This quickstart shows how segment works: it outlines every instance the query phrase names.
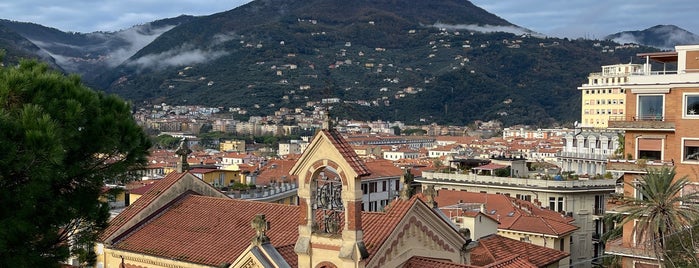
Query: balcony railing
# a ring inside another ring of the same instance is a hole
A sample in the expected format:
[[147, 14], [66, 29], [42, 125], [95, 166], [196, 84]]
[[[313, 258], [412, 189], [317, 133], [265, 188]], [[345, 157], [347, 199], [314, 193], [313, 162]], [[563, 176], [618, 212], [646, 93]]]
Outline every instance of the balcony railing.
[[493, 185], [524, 187], [531, 189], [551, 189], [562, 190], [569, 189], [574, 190], [596, 188], [607, 188], [613, 191], [616, 185], [616, 179], [580, 180], [572, 180], [566, 181], [535, 179], [516, 178], [488, 176], [471, 174], [461, 174], [430, 172], [422, 172], [423, 178], [417, 181], [424, 180], [443, 183], [453, 183], [457, 184], [462, 183], [466, 184]]
[[[556, 157], [569, 158], [587, 159], [596, 160], [606, 161], [608, 157], [607, 155], [601, 154], [587, 153], [571, 152], [561, 151], [556, 153]], [[602, 150], [600, 149], [600, 151], [604, 151]]]
[[610, 116], [608, 120], [608, 127], [612, 129], [627, 129], [631, 130], [636, 129], [650, 129], [662, 131], [675, 131], [675, 122], [672, 122], [672, 119], [661, 116], [651, 115], [652, 116], [645, 115], [647, 116], [634, 116], [630, 117], [618, 116]]
[[643, 159], [637, 160], [611, 159], [607, 162], [607, 171], [616, 171], [638, 173], [644, 173], [648, 171], [648, 169], [655, 169], [660, 168], [666, 166], [674, 166], [674, 161], [648, 160]]
[[645, 258], [654, 260], [657, 259], [651, 248], [653, 248], [648, 244], [641, 244], [634, 246], [622, 242], [622, 237], [614, 240], [608, 241], [606, 244], [605, 252], [606, 254], [627, 256]]

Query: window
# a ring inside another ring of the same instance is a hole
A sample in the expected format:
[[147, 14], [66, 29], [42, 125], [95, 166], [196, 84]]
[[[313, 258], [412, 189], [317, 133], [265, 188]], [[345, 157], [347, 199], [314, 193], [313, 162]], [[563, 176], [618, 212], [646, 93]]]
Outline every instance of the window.
[[683, 145], [682, 150], [683, 158], [683, 162], [687, 161], [690, 162], [694, 162], [699, 163], [699, 139], [684, 139], [683, 137]]
[[639, 120], [662, 120], [663, 114], [663, 95], [638, 95], [638, 109], [637, 116]]
[[[689, 184], [686, 184], [681, 191], [680, 194], [683, 196], [695, 193], [699, 191], [699, 184], [693, 183]], [[687, 202], [682, 202], [681, 206], [682, 205], [699, 205], [699, 202], [695, 200]]]
[[638, 138], [637, 141], [638, 159], [658, 160], [662, 159], [662, 148], [663, 141], [662, 139], [642, 138]]
[[641, 189], [640, 182], [635, 182], [634, 185], [634, 198], [638, 199], [639, 200], [646, 200], [647, 198], [640, 190], [639, 192], [640, 187]]
[[699, 95], [685, 95], [684, 102], [684, 116], [687, 117], [699, 118]]
[[372, 182], [370, 183], [369, 184], [369, 193], [373, 193], [377, 192], [377, 184], [376, 182]]
[[619, 104], [624, 104], [624, 99], [619, 99]]
[[558, 197], [558, 210], [556, 211], [560, 212], [564, 212], [564, 206], [563, 199], [564, 201], [563, 197]]
[[554, 197], [549, 197], [549, 208], [550, 210], [554, 210], [555, 212], [556, 204], [556, 198]]
[[367, 184], [361, 184], [361, 188], [364, 195], [365, 194], [366, 196], [367, 192]]

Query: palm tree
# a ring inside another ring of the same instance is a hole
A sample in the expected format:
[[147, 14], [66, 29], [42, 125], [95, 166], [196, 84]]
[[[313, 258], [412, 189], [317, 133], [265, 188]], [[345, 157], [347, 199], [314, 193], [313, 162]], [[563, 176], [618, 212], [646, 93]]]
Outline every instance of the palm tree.
[[[649, 243], [658, 259], [659, 265], [668, 248], [667, 238], [671, 235], [686, 231], [688, 226], [699, 218], [699, 209], [696, 205], [699, 200], [699, 192], [682, 192], [683, 188], [690, 183], [687, 176], [674, 180], [676, 174], [675, 169], [664, 167], [658, 170], [650, 170], [635, 183], [631, 185], [639, 194], [632, 196], [627, 196], [621, 210], [625, 216], [622, 222], [621, 226], [630, 221], [637, 221], [634, 231], [638, 240], [646, 239]], [[671, 263], [672, 259], [664, 258]]]

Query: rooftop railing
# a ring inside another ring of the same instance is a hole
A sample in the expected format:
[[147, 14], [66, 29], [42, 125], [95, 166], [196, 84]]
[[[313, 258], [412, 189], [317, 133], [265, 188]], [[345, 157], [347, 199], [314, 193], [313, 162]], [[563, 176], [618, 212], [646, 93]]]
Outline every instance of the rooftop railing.
[[471, 174], [461, 174], [430, 172], [422, 172], [422, 179], [427, 180], [440, 182], [461, 183], [491, 185], [516, 186], [530, 188], [543, 188], [566, 189], [595, 188], [609, 188], [613, 190], [616, 185], [616, 179], [578, 180], [548, 180], [532, 178], [523, 178], [501, 177], [481, 175]]

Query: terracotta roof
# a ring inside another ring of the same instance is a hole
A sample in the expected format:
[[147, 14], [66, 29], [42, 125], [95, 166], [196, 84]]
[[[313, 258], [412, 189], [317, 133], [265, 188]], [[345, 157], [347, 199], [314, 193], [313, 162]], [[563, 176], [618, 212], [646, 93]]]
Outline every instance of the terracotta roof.
[[250, 245], [250, 241], [256, 232], [250, 227], [250, 223], [256, 214], [263, 213], [271, 224], [271, 229], [267, 233], [273, 246], [285, 246], [295, 244], [298, 234], [297, 215], [301, 212], [298, 206], [202, 196], [190, 194], [186, 194], [183, 198], [169, 207], [157, 217], [146, 223], [122, 240], [115, 243], [114, 248], [131, 251], [189, 262], [215, 266], [225, 262], [232, 263]]
[[506, 165], [502, 165], [494, 164], [490, 163], [492, 164], [489, 164], [472, 168], [472, 169], [477, 170], [493, 170], [505, 168], [507, 167]]
[[[492, 264], [496, 264], [496, 260], [508, 260], [520, 256], [536, 266], [534, 267], [544, 267], [559, 261], [570, 255], [565, 252], [511, 239], [497, 235], [489, 235], [478, 240], [478, 246], [471, 250], [471, 261], [472, 265], [485, 266]], [[494, 266], [497, 267], [529, 267], [527, 266]]]
[[537, 233], [558, 236], [566, 235], [578, 229], [578, 227], [571, 224], [574, 220], [572, 217], [566, 217], [557, 212], [541, 208], [530, 202], [513, 198], [499, 194], [492, 194], [446, 190], [439, 190], [439, 194], [435, 199], [438, 203], [440, 207], [444, 207], [460, 203], [485, 204], [485, 213], [500, 222], [498, 228], [516, 231]]
[[403, 266], [403, 268], [430, 268], [434, 267], [445, 268], [470, 268], [475, 266], [468, 265], [455, 263], [448, 260], [437, 259], [420, 256], [412, 256]]
[[364, 162], [366, 166], [371, 173], [371, 175], [362, 178], [362, 180], [381, 178], [390, 177], [399, 177], [403, 174], [403, 170], [395, 166], [392, 161], [380, 159], [381, 160], [368, 160]]
[[219, 169], [211, 168], [194, 168], [188, 171], [191, 173], [198, 173], [203, 174], [217, 171], [221, 171]]
[[283, 176], [289, 181], [297, 181], [297, 176], [293, 176], [289, 174], [291, 169], [297, 161], [293, 159], [288, 160], [286, 159], [274, 159], [269, 161], [268, 161], [266, 165], [259, 169], [259, 172], [256, 178], [256, 185], [267, 185], [273, 180], [281, 182]]
[[291, 245], [281, 246], [276, 248], [276, 249], [279, 253], [289, 265], [289, 266], [294, 267], [298, 267], [298, 256], [295, 251], [294, 249], [295, 245], [293, 244], [289, 244]]
[[483, 267], [484, 268], [538, 268], [537, 266], [528, 261], [526, 257], [518, 256], [514, 256], [514, 257], [507, 259], [494, 262], [488, 265]]
[[135, 194], [142, 195], [144, 194], [152, 188], [155, 184], [156, 183], [150, 183], [138, 188], [133, 189], [128, 192], [131, 194]]
[[416, 202], [420, 202], [416, 196], [412, 196], [414, 197], [406, 201], [399, 199], [393, 200], [385, 212], [362, 212], [361, 218], [364, 237], [364, 243], [369, 254], [367, 262], [371, 260], [375, 256], [377, 251], [386, 241], [388, 237], [394, 230], [395, 226], [404, 218], [406, 214], [415, 203]]
[[351, 146], [341, 135], [337, 130], [331, 129], [333, 130], [321, 130], [325, 135], [336, 148], [343, 157], [356, 173], [360, 176], [365, 176], [370, 175], [370, 172], [358, 156]]
[[181, 179], [186, 173], [171, 172], [167, 176], [155, 183], [153, 187], [132, 204], [127, 207], [112, 220], [110, 222], [108, 227], [104, 231], [100, 237], [100, 240], [104, 240], [110, 236], [125, 224], [125, 223], [136, 215], [155, 199], [165, 190]]

